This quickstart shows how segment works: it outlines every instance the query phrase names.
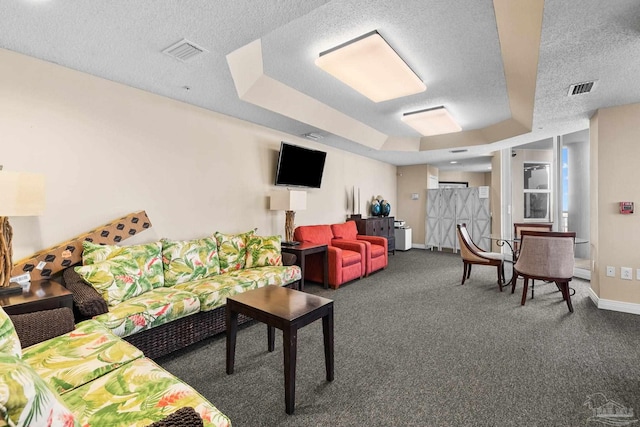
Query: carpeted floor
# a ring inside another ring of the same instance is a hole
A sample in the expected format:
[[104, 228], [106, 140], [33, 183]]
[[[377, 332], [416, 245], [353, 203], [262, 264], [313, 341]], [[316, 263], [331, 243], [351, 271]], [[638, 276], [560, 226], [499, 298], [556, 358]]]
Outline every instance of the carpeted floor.
[[535, 298], [520, 306], [522, 281], [513, 295], [508, 291], [500, 293], [495, 282], [495, 268], [474, 266], [471, 279], [460, 287], [462, 265], [459, 255], [413, 249], [391, 256], [388, 269], [346, 285], [336, 291], [309, 283], [305, 290], [335, 300], [335, 381], [325, 382], [321, 321], [299, 330], [295, 414], [288, 416], [284, 410], [284, 390], [282, 336], [277, 330], [276, 351], [267, 353], [266, 325], [254, 323], [238, 331], [235, 374], [226, 376], [224, 334], [157, 360], [166, 369], [188, 382], [229, 417], [234, 426], [578, 426], [607, 424], [588, 419], [594, 414], [586, 400], [598, 406], [609, 400], [640, 414], [640, 316], [596, 309], [588, 295], [589, 282], [578, 280], [571, 282], [577, 293], [572, 299], [575, 312], [570, 314], [555, 285], [537, 284]]

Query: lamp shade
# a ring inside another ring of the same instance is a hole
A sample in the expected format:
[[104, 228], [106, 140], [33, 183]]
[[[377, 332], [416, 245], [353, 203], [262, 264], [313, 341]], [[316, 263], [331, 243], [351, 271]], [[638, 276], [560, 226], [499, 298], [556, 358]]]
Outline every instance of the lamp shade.
[[0, 216], [35, 216], [40, 215], [44, 212], [45, 204], [45, 194], [44, 175], [39, 174], [16, 172], [0, 171]]
[[270, 195], [270, 210], [298, 211], [306, 209], [307, 194], [306, 191], [292, 190], [287, 191], [275, 192]]

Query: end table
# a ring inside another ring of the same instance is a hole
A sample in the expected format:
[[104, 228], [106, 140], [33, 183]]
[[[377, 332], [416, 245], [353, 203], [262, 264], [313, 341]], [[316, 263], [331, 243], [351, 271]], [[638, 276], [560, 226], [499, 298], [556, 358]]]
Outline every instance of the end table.
[[297, 258], [296, 263], [301, 269], [302, 277], [300, 283], [299, 290], [304, 292], [305, 278], [305, 270], [306, 256], [316, 253], [323, 253], [323, 284], [325, 289], [328, 289], [328, 246], [325, 244], [318, 244], [303, 242], [295, 246], [282, 246], [281, 252], [285, 252], [295, 254]]
[[11, 294], [0, 297], [0, 304], [6, 313], [14, 315], [64, 307], [73, 308], [73, 304], [72, 293], [59, 283], [53, 280], [40, 280], [30, 282], [30, 287], [19, 294]]

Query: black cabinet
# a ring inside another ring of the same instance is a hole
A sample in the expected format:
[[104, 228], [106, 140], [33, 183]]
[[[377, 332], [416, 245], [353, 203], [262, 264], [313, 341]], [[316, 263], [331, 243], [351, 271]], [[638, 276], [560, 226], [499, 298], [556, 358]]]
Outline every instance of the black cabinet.
[[388, 251], [395, 253], [394, 217], [372, 217], [374, 218], [358, 219], [353, 219], [356, 223], [358, 234], [385, 237], [388, 242]]

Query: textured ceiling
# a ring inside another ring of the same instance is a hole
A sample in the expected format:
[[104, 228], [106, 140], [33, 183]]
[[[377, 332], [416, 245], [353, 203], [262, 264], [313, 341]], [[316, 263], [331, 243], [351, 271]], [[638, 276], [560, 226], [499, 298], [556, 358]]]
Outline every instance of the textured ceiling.
[[[498, 13], [500, 5], [543, 7], [539, 0], [394, 0], [377, 1], [355, 0], [252, 0], [156, 0], [80, 2], [57, 0], [3, 0], [0, 4], [0, 47], [296, 135], [317, 131], [325, 137], [319, 142], [397, 165], [432, 163], [447, 169], [450, 160], [461, 160], [469, 169], [486, 170], [487, 154], [497, 149], [530, 143], [588, 128], [588, 119], [598, 108], [640, 102], [640, 85], [633, 83], [640, 70], [640, 3], [636, 0], [608, 0], [605, 8], [600, 0], [546, 0], [540, 25], [510, 25], [512, 16]], [[427, 85], [427, 92], [376, 104], [329, 76], [313, 64], [318, 53], [375, 29], [379, 31]], [[268, 88], [277, 87], [276, 101], [286, 106], [287, 100], [304, 98], [339, 115], [349, 123], [365, 127], [385, 140], [380, 144], [341, 134], [332, 124], [307, 118], [239, 94], [228, 58], [254, 41], [260, 41], [261, 62], [250, 70]], [[436, 146], [400, 121], [401, 113], [445, 104], [472, 139], [455, 136]], [[184, 38], [208, 50], [188, 62], [180, 62], [162, 53], [163, 49]], [[569, 84], [598, 79], [593, 93], [568, 98]], [[487, 128], [512, 120], [517, 117], [516, 131], [498, 133], [502, 137], [483, 140]], [[532, 72], [534, 94], [529, 98], [517, 95], [522, 76]], [[469, 148], [465, 154], [450, 154], [450, 150], [457, 147]], [[536, 60], [527, 65], [521, 57], [528, 55]], [[504, 49], [511, 43], [516, 45], [510, 54]]]

